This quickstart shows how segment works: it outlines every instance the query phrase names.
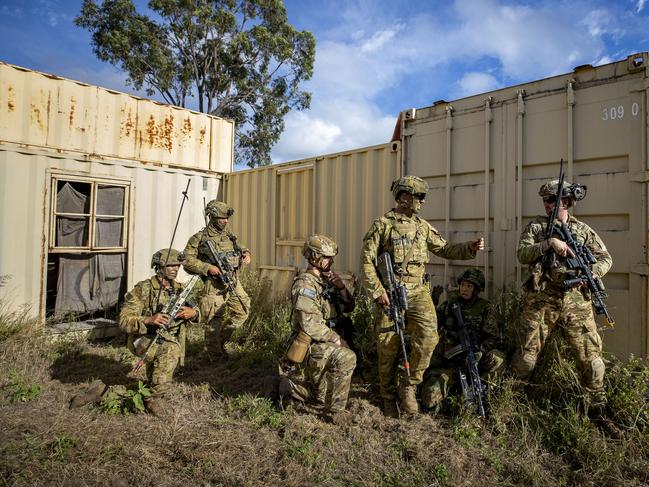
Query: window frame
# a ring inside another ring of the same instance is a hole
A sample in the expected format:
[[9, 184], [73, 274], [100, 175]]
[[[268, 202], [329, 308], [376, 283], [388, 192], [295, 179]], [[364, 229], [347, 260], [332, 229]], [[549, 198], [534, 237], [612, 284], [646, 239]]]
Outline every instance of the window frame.
[[[132, 182], [109, 178], [87, 177], [63, 174], [52, 174], [51, 179], [50, 222], [48, 252], [53, 253], [69, 253], [76, 254], [99, 253], [127, 253], [128, 249], [130, 197]], [[57, 213], [58, 182], [76, 182], [90, 184], [90, 214]], [[88, 218], [88, 245], [82, 246], [56, 246], [56, 238], [57, 218], [61, 216], [75, 216]], [[97, 190], [99, 186], [124, 187], [124, 198], [123, 213], [119, 215], [98, 215], [96, 211], [97, 207]], [[94, 244], [96, 240], [96, 224], [98, 218], [122, 219], [122, 225], [121, 246], [116, 246], [101, 247]]]

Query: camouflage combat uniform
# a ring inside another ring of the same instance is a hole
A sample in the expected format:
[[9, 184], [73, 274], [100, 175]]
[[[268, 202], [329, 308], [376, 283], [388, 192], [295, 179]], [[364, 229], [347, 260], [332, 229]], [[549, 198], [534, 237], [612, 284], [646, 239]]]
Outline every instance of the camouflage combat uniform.
[[[136, 284], [134, 288], [126, 294], [119, 318], [119, 326], [122, 331], [128, 334], [128, 347], [131, 352], [140, 356], [158, 331], [158, 327], [144, 324], [144, 318], [153, 315], [163, 307], [177, 294], [182, 290], [183, 285], [172, 280], [173, 287], [165, 289], [159, 292], [161, 286], [157, 275]], [[148, 351], [146, 359], [146, 375], [153, 392], [160, 395], [164, 392], [168, 384], [172, 381], [174, 372], [178, 365], [184, 365], [186, 330], [187, 320], [176, 320], [171, 328], [161, 333], [162, 339], [161, 343], [154, 344]], [[139, 342], [136, 348], [135, 341], [142, 337], [148, 339]], [[195, 289], [190, 296], [189, 303], [193, 300]], [[198, 323], [198, 313], [193, 321]], [[156, 307], [156, 299], [159, 294], [159, 300]]]
[[[601, 356], [602, 343], [593, 314], [590, 293], [587, 289], [576, 287], [565, 289], [562, 284], [563, 280], [574, 277], [568, 273], [564, 258], [557, 257], [557, 265], [549, 271], [544, 269], [541, 260], [543, 255], [541, 242], [545, 240], [548, 218], [544, 216], [538, 216], [526, 226], [520, 237], [517, 254], [520, 262], [529, 265], [529, 276], [524, 285], [526, 292], [517, 339], [516, 349], [512, 361], [512, 368], [515, 375], [522, 379], [527, 379], [532, 373], [547, 336], [558, 325], [575, 356], [582, 385], [591, 392], [602, 392], [605, 367]], [[609, 270], [612, 264], [612, 259], [601, 239], [590, 227], [573, 216], [569, 216], [568, 226], [576, 241], [585, 244], [591, 251], [597, 261], [592, 267], [592, 271], [601, 277]]]
[[[311, 272], [306, 271], [299, 274], [295, 279], [291, 291], [293, 308], [292, 321], [295, 336], [300, 330], [311, 338], [308, 354], [301, 365], [294, 364], [287, 360], [282, 361], [281, 374], [290, 380], [291, 394], [294, 399], [312, 404], [326, 412], [335, 413], [345, 411], [352, 375], [356, 365], [356, 355], [352, 350], [344, 346], [339, 346], [334, 343], [340, 336], [328, 326], [329, 322], [339, 317], [332, 303], [325, 297], [325, 290], [332, 288], [323, 278], [315, 275]], [[351, 303], [346, 303], [342, 311], [347, 312], [353, 310], [354, 304], [353, 298]]]
[[[438, 256], [448, 259], [473, 259], [477, 253], [470, 248], [469, 242], [454, 244], [447, 243], [431, 225], [416, 215], [408, 217], [393, 210], [374, 221], [370, 229], [365, 236], [361, 256], [362, 283], [370, 296], [375, 299], [382, 295], [385, 291], [377, 273], [376, 265], [378, 256], [386, 250], [391, 254], [396, 277], [406, 287], [409, 308], [406, 312], [406, 331], [410, 339], [410, 354], [409, 359], [411, 371], [409, 385], [416, 386], [422, 382], [423, 375], [428, 366], [434, 349], [438, 342], [437, 325], [435, 310], [428, 287], [423, 281], [429, 251]], [[397, 377], [396, 373], [400, 358], [400, 341], [388, 316], [382, 313], [376, 324], [380, 391], [382, 398], [390, 400], [396, 398]], [[402, 265], [412, 246], [415, 246], [406, 269], [402, 269]]]
[[[239, 280], [235, 274], [237, 296], [228, 292], [226, 286], [219, 280], [218, 276], [209, 276], [210, 260], [201, 245], [204, 240], [209, 239], [214, 243], [218, 252], [225, 255], [231, 266], [237, 270], [240, 266], [240, 255], [249, 250], [236, 244], [236, 237], [227, 229], [219, 230], [210, 223], [206, 228], [193, 235], [189, 240], [184, 251], [185, 259], [183, 266], [188, 273], [201, 275], [204, 283], [204, 290], [199, 302], [202, 318], [206, 325], [205, 340], [208, 353], [215, 355], [221, 354], [234, 331], [244, 323], [249, 314], [250, 300]], [[227, 311], [227, 318], [223, 318]]]
[[[459, 340], [455, 335], [457, 324], [451, 310], [453, 303], [459, 303], [465, 325], [469, 329], [480, 345], [479, 369], [485, 380], [489, 380], [504, 368], [505, 362], [505, 354], [498, 347], [500, 340], [500, 334], [495, 324], [488, 319], [490, 311], [490, 302], [475, 295], [471, 300], [462, 299], [458, 292], [452, 292], [447, 301], [437, 306], [437, 317], [441, 334], [440, 341], [434, 352], [430, 367], [426, 372], [421, 393], [422, 406], [429, 408], [433, 407], [446, 397], [449, 389], [457, 377], [457, 370], [460, 365], [457, 358], [446, 359], [444, 355], [459, 344]], [[465, 357], [461, 353], [460, 360]]]

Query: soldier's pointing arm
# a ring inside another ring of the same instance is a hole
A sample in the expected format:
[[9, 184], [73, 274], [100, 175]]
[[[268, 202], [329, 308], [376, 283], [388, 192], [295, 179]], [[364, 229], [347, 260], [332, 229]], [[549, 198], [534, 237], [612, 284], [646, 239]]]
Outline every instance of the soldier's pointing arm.
[[470, 242], [465, 242], [454, 244], [447, 243], [441, 236], [438, 231], [427, 222], [422, 220], [427, 232], [427, 246], [429, 251], [438, 256], [446, 259], [455, 260], [466, 260], [475, 258], [476, 252], [470, 248]]

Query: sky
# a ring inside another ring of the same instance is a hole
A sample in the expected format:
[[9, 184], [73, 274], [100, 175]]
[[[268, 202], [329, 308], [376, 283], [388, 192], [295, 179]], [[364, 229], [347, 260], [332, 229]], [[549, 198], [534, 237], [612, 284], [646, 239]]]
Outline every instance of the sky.
[[[317, 39], [314, 76], [302, 86], [313, 94], [310, 110], [287, 114], [285, 132], [271, 154], [275, 163], [389, 142], [400, 110], [429, 106], [436, 100], [452, 100], [571, 71], [576, 66], [586, 64], [599, 65], [622, 59], [633, 53], [649, 50], [649, 0], [542, 0], [536, 1], [476, 0], [286, 0], [289, 21], [298, 29], [311, 31]], [[0, 0], [0, 60], [33, 69], [142, 96], [125, 84], [126, 77], [119, 69], [96, 59], [90, 47], [90, 34], [72, 23], [81, 8], [81, 0]], [[144, 11], [147, 1], [135, 0], [138, 9]]]

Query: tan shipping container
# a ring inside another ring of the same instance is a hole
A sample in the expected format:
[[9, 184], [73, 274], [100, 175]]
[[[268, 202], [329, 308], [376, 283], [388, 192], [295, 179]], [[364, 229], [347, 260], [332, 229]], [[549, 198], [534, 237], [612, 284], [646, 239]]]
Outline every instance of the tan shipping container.
[[305, 263], [301, 253], [304, 242], [309, 235], [319, 233], [331, 236], [340, 245], [334, 266], [336, 270], [357, 273], [360, 254], [360, 243], [372, 220], [390, 208], [393, 200], [387, 189], [398, 174], [400, 166], [399, 142], [395, 142], [254, 169], [226, 174], [224, 186], [225, 199], [236, 211], [231, 220], [231, 227], [242, 243], [251, 248], [253, 256], [253, 266], [259, 269], [262, 275], [274, 280], [274, 289], [280, 292], [287, 292], [298, 269], [303, 268]]
[[[82, 292], [101, 302], [101, 287], [96, 276], [101, 274], [104, 283], [119, 278], [126, 289], [151, 275], [150, 260], [153, 252], [169, 245], [184, 191], [191, 180], [189, 191], [173, 247], [183, 249], [189, 237], [203, 226], [203, 198], [209, 200], [218, 197], [222, 173], [232, 168], [233, 122], [6, 64], [0, 63], [0, 255], [0, 276], [11, 277], [0, 290], [0, 298], [14, 306], [27, 305], [42, 321], [54, 306], [74, 305], [76, 298], [71, 294], [61, 262], [65, 261], [71, 272], [85, 260], [93, 263], [77, 274]], [[71, 213], [60, 205], [80, 202], [86, 206]], [[82, 242], [68, 243], [80, 221], [84, 227], [78, 235]]]
[[[560, 158], [565, 159], [566, 178], [588, 186], [588, 197], [576, 205], [573, 214], [598, 231], [613, 257], [614, 265], [604, 280], [609, 296], [607, 302], [616, 321], [615, 329], [604, 333], [605, 348], [619, 356], [646, 355], [649, 351], [647, 278], [649, 271], [647, 256], [647, 184], [649, 180], [648, 125], [649, 55], [641, 52], [621, 61], [597, 67], [582, 66], [567, 74], [449, 102], [438, 102], [429, 107], [403, 111], [401, 128], [403, 172], [425, 178], [432, 187], [422, 215], [450, 241], [461, 241], [484, 235], [490, 250], [477, 262], [486, 273], [491, 288], [521, 282], [521, 267], [516, 258], [516, 246], [522, 229], [532, 217], [544, 213], [538, 190], [544, 181], [558, 176]], [[467, 263], [445, 261], [434, 256], [429, 267], [435, 284], [452, 283]]]

